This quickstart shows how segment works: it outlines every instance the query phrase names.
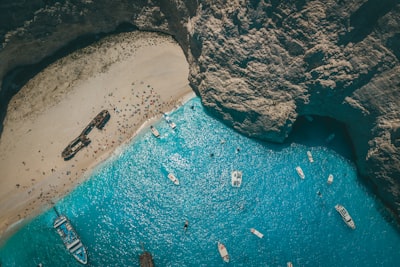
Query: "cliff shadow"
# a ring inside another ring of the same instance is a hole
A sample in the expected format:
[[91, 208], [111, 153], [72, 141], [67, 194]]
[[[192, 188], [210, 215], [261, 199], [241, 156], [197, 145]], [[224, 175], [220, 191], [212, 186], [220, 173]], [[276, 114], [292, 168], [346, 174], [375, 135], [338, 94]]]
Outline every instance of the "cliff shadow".
[[[213, 118], [222, 124], [223, 124], [232, 129], [236, 132], [245, 137], [252, 140], [252, 141], [262, 145], [268, 149], [274, 150], [274, 151], [278, 152], [282, 151], [287, 148], [290, 147], [291, 142], [285, 142], [281, 143], [263, 139], [257, 136], [252, 136], [252, 135], [239, 130], [234, 127], [232, 122], [224, 120], [219, 113], [212, 109], [205, 106], [201, 102], [201, 107], [206, 115], [211, 117]], [[246, 115], [244, 112], [240, 112], [233, 110], [229, 110], [229, 113], [234, 116], [236, 122], [242, 122], [246, 119]]]
[[0, 139], [3, 131], [3, 123], [6, 116], [8, 104], [14, 95], [18, 93], [21, 88], [31, 79], [51, 64], [63, 57], [64, 57], [73, 52], [88, 46], [107, 36], [124, 32], [129, 32], [137, 30], [139, 29], [131, 23], [123, 23], [116, 27], [114, 31], [106, 33], [89, 34], [81, 36], [70, 42], [56, 51], [55, 53], [46, 57], [38, 63], [34, 64], [17, 67], [10, 71], [4, 76], [1, 89], [0, 90]]
[[386, 45], [393, 53], [400, 62], [400, 33], [397, 33], [392, 36], [393, 37], [388, 38]]
[[340, 44], [357, 43], [361, 41], [371, 33], [375, 27], [379, 19], [389, 12], [391, 10], [399, 3], [398, 0], [369, 0], [361, 5], [355, 12], [351, 14], [349, 23], [352, 29], [347, 34], [343, 36], [339, 42]]
[[315, 146], [325, 146], [333, 150], [340, 155], [354, 162], [355, 160], [355, 156], [352, 142], [345, 125], [337, 120], [327, 117], [313, 115], [299, 116], [293, 126], [292, 130], [285, 143], [297, 143], [312, 147]]
[[[330, 148], [340, 155], [354, 163], [356, 166], [356, 158], [353, 143], [348, 132], [345, 124], [332, 118], [328, 117], [312, 115], [299, 116], [293, 126], [292, 131], [285, 142], [290, 143], [294, 142], [308, 146], [324, 146]], [[378, 196], [379, 201], [375, 207], [377, 211], [388, 224], [400, 234], [400, 221], [394, 212], [390, 209], [390, 205], [384, 202], [379, 196], [378, 188], [368, 178], [361, 175], [358, 169], [357, 169], [359, 181], [367, 190], [368, 194], [374, 198]]]

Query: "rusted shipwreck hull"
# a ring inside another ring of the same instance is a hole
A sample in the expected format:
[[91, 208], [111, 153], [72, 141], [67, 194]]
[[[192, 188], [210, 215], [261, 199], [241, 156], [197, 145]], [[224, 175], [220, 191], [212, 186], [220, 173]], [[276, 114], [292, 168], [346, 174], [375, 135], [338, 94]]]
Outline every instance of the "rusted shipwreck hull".
[[69, 143], [67, 147], [63, 150], [61, 154], [64, 159], [64, 160], [68, 160], [75, 156], [76, 153], [86, 146], [90, 144], [91, 141], [87, 136], [95, 126], [97, 128], [100, 130], [103, 129], [103, 128], [110, 118], [110, 113], [106, 110], [102, 110], [84, 129], [79, 136]]

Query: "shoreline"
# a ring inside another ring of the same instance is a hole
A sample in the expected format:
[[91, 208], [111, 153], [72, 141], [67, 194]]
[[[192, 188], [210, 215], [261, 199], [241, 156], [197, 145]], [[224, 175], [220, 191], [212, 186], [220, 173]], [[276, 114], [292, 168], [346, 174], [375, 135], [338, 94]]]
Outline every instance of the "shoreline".
[[[102, 163], [137, 136], [140, 132], [162, 116], [162, 112], [170, 112], [195, 96], [188, 82], [188, 65], [180, 47], [171, 37], [156, 33], [132, 32], [109, 37], [97, 43], [73, 53], [51, 65], [28, 82], [10, 102], [0, 140], [0, 169], [5, 171], [0, 183], [0, 245], [4, 242], [33, 218], [47, 210], [63, 197], [68, 194], [89, 177], [96, 166]], [[92, 142], [67, 161], [62, 160], [61, 152], [65, 147], [102, 108], [109, 110], [111, 117], [103, 130], [93, 129], [89, 136]]]
[[[119, 145], [114, 149], [103, 155], [98, 159], [88, 166], [86, 171], [79, 177], [79, 181], [76, 186], [74, 186], [68, 189], [68, 193], [60, 196], [52, 201], [51, 205], [49, 204], [39, 207], [37, 207], [41, 209], [34, 210], [28, 217], [19, 219], [8, 226], [0, 235], [0, 246], [4, 245], [5, 242], [23, 227], [34, 219], [50, 209], [59, 201], [64, 197], [73, 191], [82, 183], [89, 179], [93, 173], [96, 168], [120, 152], [136, 138], [140, 133], [148, 128], [153, 123], [158, 121], [162, 119], [162, 115], [158, 115], [143, 122], [143, 124], [134, 132], [132, 136]], [[187, 92], [181, 97], [176, 100], [176, 105], [171, 109], [166, 111], [167, 114], [177, 109], [182, 106], [188, 101], [197, 95], [193, 92]]]

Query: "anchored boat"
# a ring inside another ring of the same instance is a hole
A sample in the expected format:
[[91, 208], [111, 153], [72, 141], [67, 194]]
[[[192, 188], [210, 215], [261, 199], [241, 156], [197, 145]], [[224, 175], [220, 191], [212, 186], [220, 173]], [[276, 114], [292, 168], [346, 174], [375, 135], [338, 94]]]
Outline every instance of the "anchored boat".
[[313, 157], [311, 151], [307, 151], [307, 156], [309, 160], [310, 163], [313, 163], [314, 162]]
[[258, 237], [261, 238], [263, 238], [264, 235], [256, 229], [254, 228], [252, 228], [250, 229], [251, 233], [252, 233]]
[[231, 185], [234, 187], [240, 187], [242, 182], [242, 172], [240, 171], [233, 171], [231, 175]]
[[169, 172], [168, 177], [175, 185], [179, 185], [179, 181], [175, 176], [174, 174], [170, 173]]
[[230, 260], [229, 255], [225, 246], [225, 245], [218, 241], [218, 250], [223, 260], [228, 263], [229, 261]]
[[331, 184], [333, 181], [333, 175], [331, 174], [329, 174], [327, 181], [328, 184]]
[[350, 228], [355, 229], [356, 227], [354, 222], [347, 210], [342, 206], [342, 205], [339, 204], [335, 205], [335, 208], [341, 216], [343, 220]]
[[301, 167], [297, 166], [295, 169], [296, 169], [296, 171], [301, 179], [304, 179], [305, 177], [303, 170], [302, 171]]
[[164, 117], [169, 126], [173, 129], [177, 128], [176, 127], [176, 124], [172, 121], [168, 115], [164, 113]]
[[150, 128], [152, 132], [153, 135], [158, 138], [159, 136], [160, 138], [160, 133], [159, 132], [154, 126], [150, 126]]
[[82, 264], [87, 264], [87, 254], [86, 250], [81, 241], [78, 235], [70, 223], [66, 216], [60, 214], [55, 220], [53, 225], [57, 232], [60, 236], [65, 246], [69, 252], [73, 255], [76, 260]]

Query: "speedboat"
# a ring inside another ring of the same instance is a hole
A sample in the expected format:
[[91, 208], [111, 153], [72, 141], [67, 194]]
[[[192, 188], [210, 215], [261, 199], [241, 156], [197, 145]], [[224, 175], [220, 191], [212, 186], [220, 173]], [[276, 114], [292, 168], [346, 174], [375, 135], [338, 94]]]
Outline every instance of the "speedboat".
[[175, 185], [179, 185], [179, 181], [175, 176], [174, 174], [170, 173], [169, 172], [168, 177]]
[[261, 238], [263, 238], [264, 235], [256, 229], [254, 228], [252, 228], [250, 229], [251, 233], [252, 233], [258, 237]]
[[233, 171], [231, 175], [231, 185], [234, 187], [240, 187], [242, 182], [242, 172], [240, 171]]
[[64, 244], [67, 249], [78, 262], [82, 264], [87, 264], [87, 254], [86, 250], [81, 241], [77, 233], [70, 223], [66, 216], [60, 215], [54, 220], [53, 226], [57, 232], [60, 236]]
[[356, 227], [354, 222], [347, 210], [342, 206], [342, 205], [339, 204], [335, 205], [335, 208], [341, 216], [343, 220], [350, 228], [355, 229]]
[[314, 162], [313, 157], [311, 151], [307, 151], [307, 155], [310, 163], [313, 163]]
[[220, 254], [220, 255], [224, 261], [224, 262], [228, 263], [230, 259], [229, 255], [225, 246], [225, 245], [218, 241], [218, 250]]
[[164, 117], [169, 126], [173, 129], [177, 128], [176, 127], [176, 125], [170, 118], [167, 114], [164, 114]]
[[332, 174], [329, 174], [327, 181], [328, 184], [331, 184], [333, 182], [333, 178], [334, 178]]
[[301, 179], [304, 179], [305, 177], [304, 173], [300, 166], [298, 166], [295, 168], [297, 173]]
[[150, 126], [150, 128], [152, 132], [153, 135], [158, 138], [159, 136], [160, 138], [160, 133], [159, 132], [154, 126]]

